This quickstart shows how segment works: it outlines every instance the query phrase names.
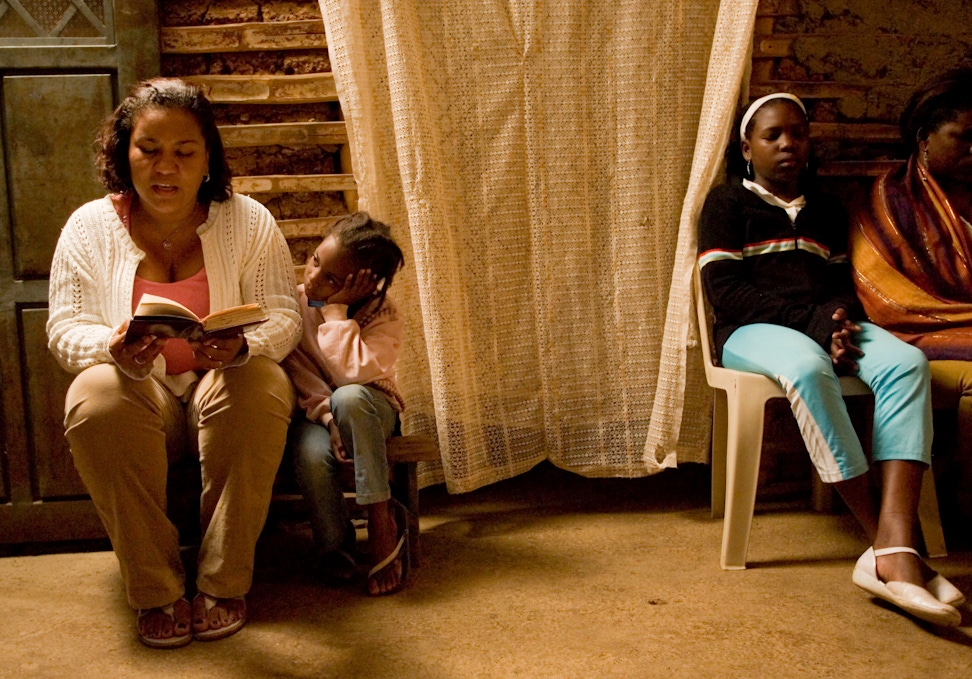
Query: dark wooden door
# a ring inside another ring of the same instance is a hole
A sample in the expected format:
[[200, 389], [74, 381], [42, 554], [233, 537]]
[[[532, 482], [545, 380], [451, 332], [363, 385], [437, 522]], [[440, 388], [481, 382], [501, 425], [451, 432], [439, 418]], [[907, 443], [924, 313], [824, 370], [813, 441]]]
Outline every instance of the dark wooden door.
[[0, 543], [40, 542], [104, 537], [103, 529], [76, 473], [63, 434], [63, 401], [70, 378], [47, 351], [46, 326], [50, 262], [61, 227], [75, 207], [102, 194], [92, 163], [92, 142], [97, 126], [136, 81], [159, 73], [158, 23], [156, 3], [149, 0], [8, 0], [0, 3], [0, 269], [0, 433], [3, 447], [0, 457]]

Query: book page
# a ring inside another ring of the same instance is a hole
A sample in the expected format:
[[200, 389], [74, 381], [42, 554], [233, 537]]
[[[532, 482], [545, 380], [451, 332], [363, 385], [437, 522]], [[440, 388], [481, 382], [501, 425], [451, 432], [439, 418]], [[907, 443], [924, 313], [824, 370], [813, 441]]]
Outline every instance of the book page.
[[212, 332], [224, 329], [261, 323], [269, 319], [257, 302], [221, 310], [210, 314], [203, 319], [202, 323], [205, 332]]
[[191, 319], [198, 322], [201, 319], [189, 309], [180, 303], [165, 297], [155, 295], [148, 293], [143, 294], [135, 311], [134, 316], [174, 316]]

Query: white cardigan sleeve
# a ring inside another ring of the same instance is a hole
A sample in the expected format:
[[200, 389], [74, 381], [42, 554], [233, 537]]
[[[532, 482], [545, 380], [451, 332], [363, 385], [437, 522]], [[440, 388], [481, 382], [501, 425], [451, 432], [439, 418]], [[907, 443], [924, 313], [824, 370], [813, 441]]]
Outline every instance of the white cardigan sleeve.
[[269, 315], [269, 321], [247, 332], [246, 337], [250, 355], [264, 355], [279, 362], [298, 344], [301, 331], [301, 320], [297, 302], [293, 263], [286, 241], [268, 210], [258, 202], [245, 196], [235, 195], [221, 205], [220, 216], [201, 237], [210, 285], [210, 312], [245, 303], [259, 303]]
[[113, 210], [109, 198], [104, 198], [84, 205], [71, 216], [61, 233], [52, 262], [49, 286], [48, 346], [60, 365], [73, 374], [93, 365], [114, 362], [108, 351], [108, 342], [115, 328], [131, 316], [131, 289], [140, 254], [130, 239], [123, 237], [124, 227], [112, 220]]

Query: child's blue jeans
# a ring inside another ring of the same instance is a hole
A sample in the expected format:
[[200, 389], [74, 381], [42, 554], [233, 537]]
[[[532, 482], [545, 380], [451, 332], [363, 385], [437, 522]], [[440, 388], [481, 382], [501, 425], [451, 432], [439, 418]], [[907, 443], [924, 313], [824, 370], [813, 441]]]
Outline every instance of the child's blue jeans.
[[[385, 440], [393, 434], [397, 421], [397, 413], [388, 400], [380, 391], [364, 385], [346, 385], [335, 390], [331, 397], [330, 408], [339, 429], [346, 452], [354, 460], [356, 503], [366, 505], [386, 501], [390, 498]], [[332, 454], [330, 433], [327, 427], [298, 416], [293, 419], [291, 438], [297, 481], [311, 512], [311, 523], [315, 541], [324, 552], [337, 550], [344, 540], [348, 517], [339, 478], [340, 463]]]

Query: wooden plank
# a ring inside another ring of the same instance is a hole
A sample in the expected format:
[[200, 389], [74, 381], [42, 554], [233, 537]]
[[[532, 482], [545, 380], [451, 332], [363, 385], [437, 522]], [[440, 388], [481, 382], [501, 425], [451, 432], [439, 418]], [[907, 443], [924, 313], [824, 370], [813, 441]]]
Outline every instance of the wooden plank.
[[[65, 395], [75, 376], [63, 370], [49, 351], [26, 351], [23, 366], [24, 373], [28, 382], [26, 395], [27, 407], [26, 425], [29, 438], [36, 495], [33, 500], [83, 497], [88, 493], [78, 474], [66, 438], [50, 434], [63, 432]], [[48, 310], [44, 308], [28, 308], [21, 311], [20, 327], [25, 347], [46, 347], [47, 338], [45, 326], [48, 319]]]
[[423, 435], [410, 435], [406, 436], [396, 436], [389, 439], [387, 446], [387, 455], [389, 463], [410, 463], [422, 461], [434, 461], [439, 459], [439, 455], [437, 445], [432, 437]]
[[165, 27], [160, 30], [161, 52], [168, 54], [183, 54], [308, 49], [322, 49], [327, 47], [323, 20], [300, 20], [299, 21], [261, 22], [199, 26]]
[[811, 137], [816, 140], [828, 141], [835, 140], [841, 141], [888, 142], [900, 142], [900, 131], [898, 125], [875, 123], [810, 123]]
[[821, 177], [845, 178], [864, 177], [876, 177], [900, 165], [905, 161], [897, 160], [873, 160], [869, 161], [838, 161], [822, 164], [816, 173]]
[[[791, 57], [795, 56], [797, 43], [803, 44], [806, 51], [818, 54], [835, 51], [839, 53], [844, 45], [859, 43], [862, 40], [867, 40], [872, 51], [879, 53], [894, 53], [900, 50], [906, 50], [914, 41], [923, 39], [921, 35], [914, 35], [897, 33], [891, 34], [869, 35], [851, 31], [835, 31], [807, 34], [773, 33], [772, 29], [768, 30], [764, 29], [754, 31], [753, 59], [758, 60]], [[969, 38], [967, 33], [962, 37]]]
[[218, 126], [225, 148], [251, 147], [277, 145], [290, 146], [310, 145], [347, 144], [348, 140], [345, 121], [333, 121], [331, 122], [297, 122]]
[[753, 59], [790, 57], [794, 55], [794, 45], [798, 37], [793, 35], [776, 34], [770, 35], [762, 35], [756, 34], [754, 44]]
[[752, 59], [752, 69], [750, 75], [750, 83], [766, 82], [773, 79], [775, 64], [774, 60], [758, 59]]
[[820, 99], [840, 99], [863, 94], [869, 86], [832, 82], [789, 81], [779, 80], [771, 80], [751, 83], [751, 97], [755, 98], [775, 92], [789, 92], [803, 99], [815, 100]]
[[753, 32], [755, 37], [772, 34], [774, 29], [775, 21], [774, 17], [761, 17], [757, 16], [754, 23], [754, 28]]
[[319, 237], [329, 228], [334, 224], [348, 215], [341, 215], [329, 216], [325, 217], [282, 220], [277, 220], [278, 226], [286, 239]]
[[756, 17], [800, 16], [802, 13], [799, 0], [761, 0], [758, 5], [756, 13]]
[[355, 189], [356, 185], [353, 175], [337, 174], [319, 175], [275, 175], [234, 177], [232, 181], [234, 191], [245, 194], [260, 193], [338, 192]]
[[200, 86], [212, 103], [275, 104], [321, 103], [339, 100], [332, 73], [315, 73], [299, 75], [204, 75], [182, 76], [183, 80]]

